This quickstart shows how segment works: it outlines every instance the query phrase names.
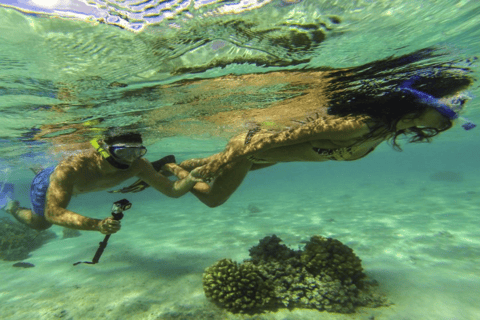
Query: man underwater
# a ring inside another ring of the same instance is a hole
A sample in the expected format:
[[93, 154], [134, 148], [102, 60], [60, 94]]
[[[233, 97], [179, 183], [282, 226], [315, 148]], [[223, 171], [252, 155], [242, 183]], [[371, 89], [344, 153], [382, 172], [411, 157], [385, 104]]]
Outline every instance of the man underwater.
[[[182, 172], [183, 179], [171, 181], [156, 170], [149, 161], [143, 158], [147, 150], [142, 144], [142, 136], [137, 133], [123, 133], [105, 136], [103, 140], [91, 140], [92, 148], [71, 156], [61, 161], [58, 165], [47, 168], [38, 173], [31, 184], [30, 196], [32, 209], [22, 208], [18, 201], [10, 201], [4, 209], [22, 223], [36, 230], [45, 230], [54, 224], [72, 229], [98, 231], [104, 234], [113, 234], [120, 230], [120, 222], [109, 217], [102, 220], [90, 218], [66, 209], [73, 195], [99, 191], [114, 187], [126, 180], [136, 176], [167, 196], [177, 198], [182, 196], [193, 188], [197, 182], [203, 182], [197, 174], [199, 170], [193, 170], [189, 172]], [[157, 168], [168, 162], [175, 162], [172, 156], [156, 162]]]

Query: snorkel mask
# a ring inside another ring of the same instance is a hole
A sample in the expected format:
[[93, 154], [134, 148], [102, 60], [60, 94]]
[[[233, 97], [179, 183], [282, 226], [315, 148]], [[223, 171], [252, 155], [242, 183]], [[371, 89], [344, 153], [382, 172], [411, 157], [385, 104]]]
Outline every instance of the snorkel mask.
[[467, 131], [472, 129], [476, 127], [476, 124], [475, 124], [466, 118], [460, 116], [459, 113], [462, 110], [465, 103], [470, 97], [463, 95], [453, 98], [447, 103], [443, 102], [439, 99], [432, 96], [424, 92], [411, 88], [411, 86], [419, 77], [413, 77], [413, 78], [403, 83], [399, 88], [401, 92], [405, 92], [409, 93], [413, 95], [422, 103], [432, 107], [441, 114], [450, 120], [460, 119], [463, 122], [462, 127]]
[[147, 149], [143, 146], [133, 146], [125, 144], [114, 144], [116, 145], [109, 146], [108, 149], [111, 155], [118, 159], [123, 160], [130, 162], [142, 157], [147, 153]]
[[131, 166], [120, 162], [124, 161], [127, 162], [132, 162], [137, 159], [144, 156], [148, 150], [143, 146], [133, 146], [126, 144], [115, 144], [110, 146], [106, 144], [103, 146], [100, 144], [98, 139], [94, 139], [90, 141], [90, 142], [100, 155], [105, 159], [113, 166], [119, 169], [127, 169]]

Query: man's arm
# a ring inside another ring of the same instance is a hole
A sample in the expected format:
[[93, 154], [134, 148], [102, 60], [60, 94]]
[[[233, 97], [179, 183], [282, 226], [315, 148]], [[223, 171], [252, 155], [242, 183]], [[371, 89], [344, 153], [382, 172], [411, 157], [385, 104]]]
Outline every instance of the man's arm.
[[46, 198], [45, 219], [51, 223], [73, 229], [83, 230], [98, 231], [105, 234], [109, 234], [117, 232], [120, 228], [120, 222], [112, 219], [110, 217], [103, 220], [89, 218], [68, 210], [66, 208], [70, 201], [73, 191], [73, 183], [75, 180], [74, 173], [69, 169], [65, 169], [58, 167], [50, 178], [50, 182]]
[[170, 197], [176, 198], [180, 197], [191, 190], [197, 182], [202, 182], [202, 180], [197, 177], [198, 172], [194, 170], [188, 173], [184, 178], [173, 182], [155, 170], [148, 160], [142, 158], [139, 162], [139, 168], [140, 170], [137, 176], [141, 179], [160, 192]]

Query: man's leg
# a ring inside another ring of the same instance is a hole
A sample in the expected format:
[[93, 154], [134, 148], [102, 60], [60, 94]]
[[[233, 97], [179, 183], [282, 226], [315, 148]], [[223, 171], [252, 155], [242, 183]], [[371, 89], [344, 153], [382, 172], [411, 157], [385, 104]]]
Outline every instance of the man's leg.
[[46, 221], [44, 217], [35, 214], [29, 209], [20, 207], [19, 202], [12, 200], [7, 205], [4, 209], [7, 213], [11, 214], [15, 219], [33, 229], [38, 230], [44, 230], [49, 228], [52, 224]]

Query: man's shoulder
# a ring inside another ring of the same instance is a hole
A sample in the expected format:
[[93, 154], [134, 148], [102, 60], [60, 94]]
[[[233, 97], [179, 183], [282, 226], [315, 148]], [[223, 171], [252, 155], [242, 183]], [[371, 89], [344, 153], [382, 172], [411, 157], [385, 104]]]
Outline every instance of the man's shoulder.
[[60, 161], [55, 170], [55, 172], [69, 174], [73, 174], [81, 172], [83, 169], [87, 168], [98, 167], [98, 161], [97, 157], [95, 153], [90, 151], [91, 150], [86, 150], [70, 156]]

